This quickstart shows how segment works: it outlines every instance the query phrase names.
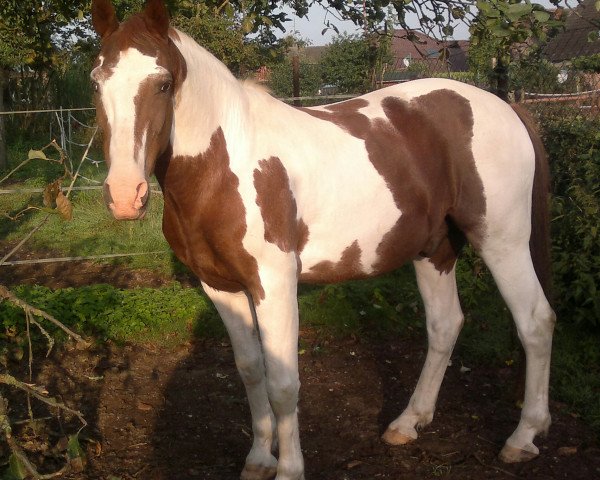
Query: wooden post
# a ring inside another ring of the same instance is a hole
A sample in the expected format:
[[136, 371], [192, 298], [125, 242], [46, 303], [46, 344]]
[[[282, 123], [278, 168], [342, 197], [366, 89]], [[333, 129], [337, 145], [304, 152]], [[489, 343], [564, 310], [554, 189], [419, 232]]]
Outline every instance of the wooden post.
[[[8, 162], [6, 154], [6, 138], [5, 119], [5, 115], [0, 115], [0, 171], [7, 169], [8, 165]], [[4, 100], [5, 72], [4, 68], [0, 64], [0, 112], [4, 112]]]
[[[292, 59], [292, 77], [293, 97], [300, 97], [300, 67], [298, 47], [296, 47], [293, 54]], [[302, 106], [301, 101], [299, 100], [294, 100], [294, 106]]]

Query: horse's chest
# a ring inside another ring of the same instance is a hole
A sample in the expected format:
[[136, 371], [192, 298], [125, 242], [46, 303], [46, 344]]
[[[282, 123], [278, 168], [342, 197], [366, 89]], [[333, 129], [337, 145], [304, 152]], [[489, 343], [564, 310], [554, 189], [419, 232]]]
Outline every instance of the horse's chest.
[[[229, 168], [226, 153], [210, 151], [212, 163], [207, 162], [206, 156], [202, 159], [172, 159], [164, 169], [157, 168], [157, 176], [163, 188], [164, 200], [163, 230], [165, 237], [180, 260], [185, 264], [204, 282], [216, 289], [234, 292], [248, 290], [254, 296], [262, 297], [263, 294], [258, 275], [258, 266], [256, 260], [245, 250], [242, 242], [247, 231], [244, 205], [238, 190], [238, 180]], [[214, 140], [211, 149], [217, 150], [220, 144]], [[206, 170], [207, 164], [211, 166], [211, 171]]]

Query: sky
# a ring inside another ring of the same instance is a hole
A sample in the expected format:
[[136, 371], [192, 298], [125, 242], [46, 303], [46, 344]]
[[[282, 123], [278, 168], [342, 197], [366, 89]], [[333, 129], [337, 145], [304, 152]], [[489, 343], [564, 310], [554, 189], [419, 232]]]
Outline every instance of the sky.
[[[362, 30], [350, 21], [343, 21], [338, 19], [326, 11], [322, 6], [315, 4], [310, 9], [308, 15], [303, 18], [296, 17], [291, 9], [285, 9], [291, 21], [285, 24], [287, 30], [284, 35], [288, 35], [296, 31], [302, 39], [306, 39], [310, 40], [312, 46], [320, 46], [329, 43], [337, 34], [333, 29], [329, 29], [322, 35], [322, 30], [326, 27], [325, 22], [327, 20], [336, 25], [340, 33], [357, 34]], [[464, 39], [468, 38], [468, 30], [464, 25], [456, 29], [454, 39]], [[417, 27], [418, 23], [415, 15], [411, 24], [410, 15], [409, 18], [409, 25]]]
[[[338, 27], [340, 33], [345, 32], [351, 34], [358, 33], [362, 30], [349, 21], [342, 21], [335, 18], [331, 13], [327, 13], [323, 7], [318, 4], [316, 4], [311, 7], [307, 16], [301, 19], [295, 16], [289, 8], [285, 10], [292, 21], [286, 23], [286, 31], [284, 35], [297, 31], [301, 38], [310, 40], [312, 46], [320, 46], [329, 43], [336, 34], [331, 28], [324, 34], [321, 33], [325, 26], [325, 20], [327, 19]], [[463, 23], [455, 28], [454, 39], [461, 40], [470, 38], [468, 29]], [[534, 3], [539, 3], [547, 8], [552, 6], [549, 0], [534, 0]], [[414, 14], [411, 21], [410, 14], [408, 24], [417, 28], [418, 23]], [[570, 4], [575, 3], [571, 0]]]

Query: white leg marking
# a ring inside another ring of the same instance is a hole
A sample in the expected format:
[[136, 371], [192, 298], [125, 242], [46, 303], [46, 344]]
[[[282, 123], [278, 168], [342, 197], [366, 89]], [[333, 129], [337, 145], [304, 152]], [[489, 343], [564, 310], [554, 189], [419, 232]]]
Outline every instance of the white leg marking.
[[265, 360], [268, 396], [276, 419], [279, 445], [279, 460], [276, 480], [299, 480], [304, 478], [304, 465], [300, 445], [297, 412], [298, 395], [300, 386], [298, 370], [298, 315], [297, 292], [297, 263], [294, 255], [288, 255], [283, 265], [271, 266], [261, 269], [261, 280], [265, 293], [265, 297], [256, 308], [257, 317]]
[[406, 409], [397, 419], [392, 422], [383, 436], [384, 442], [396, 445], [408, 443], [418, 437], [416, 428], [429, 424], [432, 420], [439, 391], [450, 356], [463, 323], [463, 316], [458, 299], [454, 267], [450, 273], [440, 273], [427, 258], [414, 262], [419, 289], [423, 299], [425, 307], [428, 336], [428, 353], [418, 383]]
[[246, 464], [241, 476], [242, 480], [260, 480], [272, 478], [275, 474], [278, 462], [272, 454], [275, 431], [275, 419], [268, 399], [263, 356], [252, 313], [253, 307], [245, 293], [234, 294], [215, 290], [203, 283], [204, 290], [214, 303], [228, 331], [234, 352], [236, 364], [246, 390], [252, 417], [253, 445], [246, 459]]
[[555, 315], [543, 293], [532, 264], [528, 243], [522, 241], [521, 245], [509, 245], [505, 243], [497, 248], [492, 248], [486, 245], [481, 254], [492, 273], [500, 291], [512, 314], [517, 327], [518, 333], [526, 354], [526, 377], [524, 402], [518, 427], [508, 439], [500, 455], [501, 459], [508, 462], [526, 461], [539, 454], [539, 450], [533, 443], [534, 437], [539, 433], [545, 433], [551, 422], [548, 405], [549, 376], [553, 330], [555, 321]]

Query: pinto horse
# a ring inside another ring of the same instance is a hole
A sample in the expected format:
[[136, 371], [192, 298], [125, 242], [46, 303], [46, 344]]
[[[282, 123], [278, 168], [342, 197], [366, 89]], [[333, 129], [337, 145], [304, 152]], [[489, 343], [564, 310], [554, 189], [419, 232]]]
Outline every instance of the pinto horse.
[[[526, 354], [525, 396], [519, 424], [499, 454], [507, 462], [527, 461], [539, 454], [533, 438], [549, 428], [548, 390], [552, 332], [556, 318], [544, 292], [549, 265], [548, 252], [547, 162], [540, 139], [528, 114], [475, 87], [449, 80], [426, 79], [382, 89], [351, 100], [314, 108], [294, 108], [277, 100], [253, 84], [236, 80], [226, 67], [184, 33], [171, 28], [163, 0], [149, 0], [142, 12], [119, 24], [110, 0], [93, 0], [93, 26], [101, 38], [101, 49], [91, 75], [96, 100], [98, 121], [104, 132], [104, 151], [109, 170], [103, 189], [108, 207], [116, 219], [142, 219], [148, 202], [148, 178], [154, 172], [164, 193], [163, 233], [179, 259], [199, 277], [206, 293], [216, 305], [231, 338], [236, 364], [246, 389], [252, 417], [253, 443], [240, 478], [290, 480], [305, 478], [296, 411], [299, 391], [297, 283], [304, 282], [326, 283], [374, 276], [394, 270], [406, 261], [413, 261], [426, 313], [428, 352], [418, 383], [406, 409], [389, 426], [382, 439], [389, 444], [404, 444], [417, 439], [417, 429], [431, 422], [444, 373], [463, 320], [455, 278], [455, 265], [460, 248], [468, 241], [486, 262], [513, 316]], [[278, 460], [272, 453], [278, 441]]]

